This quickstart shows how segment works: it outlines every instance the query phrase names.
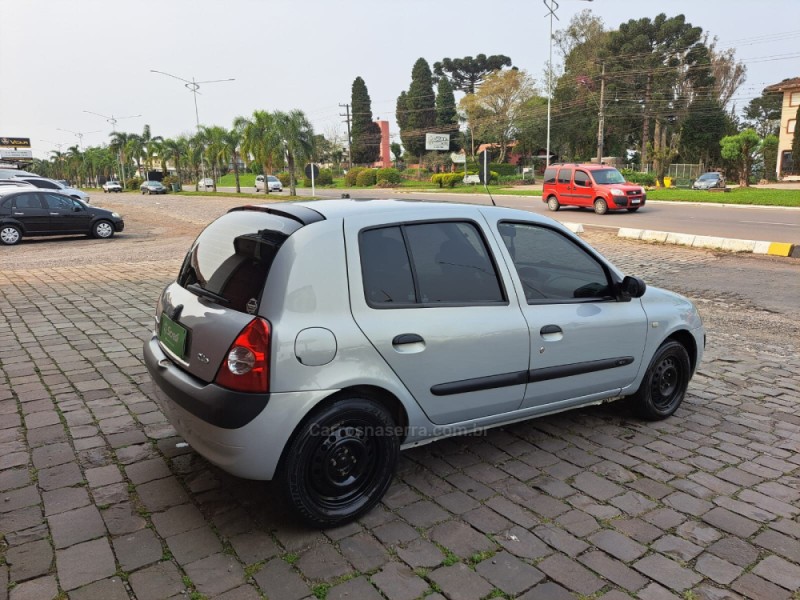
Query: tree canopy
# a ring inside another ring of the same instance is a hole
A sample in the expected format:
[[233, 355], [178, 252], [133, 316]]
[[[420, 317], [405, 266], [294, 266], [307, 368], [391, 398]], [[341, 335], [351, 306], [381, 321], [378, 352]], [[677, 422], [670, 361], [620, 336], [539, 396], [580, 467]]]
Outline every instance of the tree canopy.
[[370, 97], [364, 80], [359, 76], [353, 81], [351, 95], [352, 119], [351, 135], [352, 139], [352, 146], [351, 150], [353, 162], [359, 164], [365, 163], [370, 164], [376, 161], [380, 153], [380, 144], [381, 134], [380, 127], [373, 121]]
[[479, 54], [475, 57], [469, 56], [454, 59], [446, 58], [434, 63], [434, 72], [437, 78], [446, 77], [450, 79], [453, 88], [468, 94], [474, 94], [476, 90], [483, 82], [490, 73], [513, 65], [510, 57], [503, 55], [493, 55], [488, 57], [484, 54]]
[[425, 134], [436, 130], [436, 113], [432, 74], [428, 62], [423, 58], [418, 58], [412, 70], [411, 83], [408, 92], [402, 92], [397, 102], [397, 116], [402, 141], [406, 151], [416, 156], [421, 156], [425, 151]]

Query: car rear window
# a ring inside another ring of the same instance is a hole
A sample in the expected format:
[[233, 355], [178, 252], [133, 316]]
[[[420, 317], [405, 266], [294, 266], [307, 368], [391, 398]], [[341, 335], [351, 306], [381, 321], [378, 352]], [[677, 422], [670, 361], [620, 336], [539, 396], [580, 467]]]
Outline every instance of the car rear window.
[[241, 210], [225, 214], [212, 223], [200, 234], [185, 258], [178, 279], [178, 284], [198, 295], [219, 303], [227, 308], [251, 314], [257, 314], [267, 276], [274, 258], [284, 241], [303, 225], [293, 220], [261, 212]]
[[572, 177], [572, 168], [563, 168], [559, 170], [558, 177], [558, 183], [563, 184], [570, 184]]

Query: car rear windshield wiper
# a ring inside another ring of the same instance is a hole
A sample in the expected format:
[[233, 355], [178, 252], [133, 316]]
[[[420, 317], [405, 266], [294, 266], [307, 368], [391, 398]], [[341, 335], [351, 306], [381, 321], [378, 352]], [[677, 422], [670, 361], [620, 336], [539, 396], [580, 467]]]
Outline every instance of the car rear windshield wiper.
[[193, 283], [186, 286], [186, 289], [197, 295], [210, 299], [218, 303], [223, 304], [227, 304], [231, 301], [220, 295], [205, 289], [196, 283]]

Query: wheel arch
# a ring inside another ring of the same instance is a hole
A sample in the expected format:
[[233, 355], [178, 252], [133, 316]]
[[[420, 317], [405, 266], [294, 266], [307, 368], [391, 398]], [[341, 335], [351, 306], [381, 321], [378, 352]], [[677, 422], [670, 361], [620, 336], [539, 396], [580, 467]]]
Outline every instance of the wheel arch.
[[392, 416], [397, 426], [402, 429], [403, 433], [400, 440], [401, 445], [407, 436], [409, 421], [408, 414], [400, 399], [386, 389], [377, 386], [367, 385], [354, 385], [339, 390], [320, 401], [299, 421], [286, 441], [275, 469], [275, 475], [279, 476], [282, 471], [285, 462], [287, 451], [298, 432], [311, 418], [321, 410], [342, 398], [357, 396], [376, 402], [387, 410]]
[[697, 366], [697, 358], [698, 354], [697, 350], [696, 341], [693, 335], [687, 330], [677, 330], [669, 335], [666, 339], [676, 341], [682, 345], [686, 350], [690, 361], [691, 371], [693, 374]]

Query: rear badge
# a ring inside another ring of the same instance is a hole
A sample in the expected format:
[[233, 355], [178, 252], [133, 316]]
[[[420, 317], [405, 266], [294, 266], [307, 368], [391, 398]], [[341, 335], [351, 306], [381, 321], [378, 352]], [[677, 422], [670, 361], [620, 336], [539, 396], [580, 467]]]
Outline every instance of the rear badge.
[[202, 353], [198, 353], [197, 358], [198, 361], [204, 364], [208, 364], [210, 359], [204, 354]]
[[247, 303], [246, 305], [246, 309], [248, 314], [254, 314], [256, 313], [257, 305], [257, 301], [255, 298], [251, 298]]

